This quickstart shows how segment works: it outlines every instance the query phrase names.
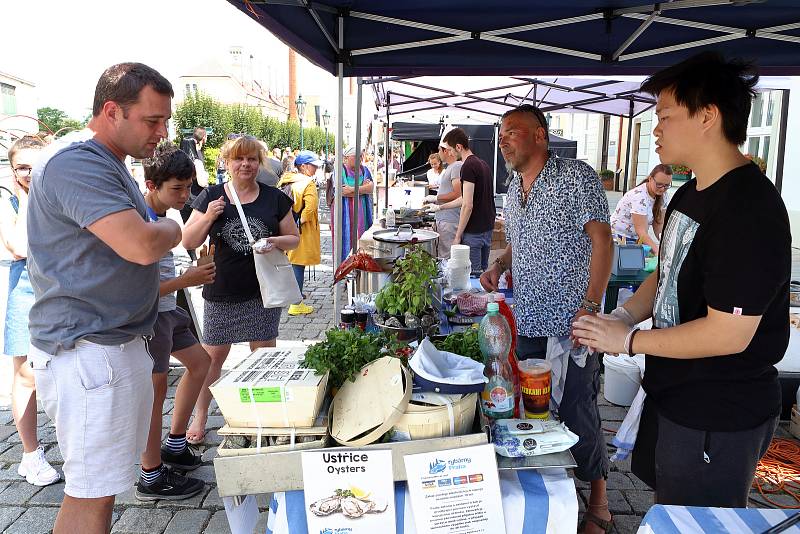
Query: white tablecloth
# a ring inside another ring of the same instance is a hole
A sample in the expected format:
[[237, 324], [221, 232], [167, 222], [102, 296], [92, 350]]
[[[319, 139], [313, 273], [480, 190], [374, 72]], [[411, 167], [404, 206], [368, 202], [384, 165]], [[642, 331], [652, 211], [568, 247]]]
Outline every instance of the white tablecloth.
[[[577, 527], [578, 504], [574, 483], [564, 469], [549, 469], [545, 470], [500, 471], [500, 482], [507, 534], [560, 533], [575, 534]], [[270, 509], [267, 526], [267, 534], [309, 534], [306, 525], [304, 495], [301, 490], [274, 494]], [[395, 486], [396, 525], [398, 534], [416, 534], [409, 495], [405, 482], [397, 482]]]

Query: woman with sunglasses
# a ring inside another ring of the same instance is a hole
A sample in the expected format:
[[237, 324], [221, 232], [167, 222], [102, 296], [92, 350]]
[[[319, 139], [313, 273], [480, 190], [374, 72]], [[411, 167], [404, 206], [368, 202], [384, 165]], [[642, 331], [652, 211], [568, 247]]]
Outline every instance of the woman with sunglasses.
[[41, 138], [31, 135], [26, 135], [16, 141], [7, 152], [12, 170], [14, 195], [0, 206], [0, 236], [5, 247], [14, 257], [9, 270], [9, 283], [4, 335], [4, 354], [12, 356], [14, 370], [11, 401], [14, 420], [23, 448], [23, 455], [17, 471], [28, 483], [38, 486], [45, 486], [60, 481], [60, 476], [45, 459], [45, 454], [37, 439], [37, 413], [36, 392], [33, 371], [27, 363], [29, 344], [28, 316], [34, 301], [34, 295], [27, 269], [27, 241], [26, 218], [32, 169], [45, 145]]
[[[650, 246], [657, 256], [659, 250], [659, 246], [666, 208], [669, 201], [668, 190], [672, 183], [672, 168], [668, 165], [660, 164], [655, 166], [646, 179], [636, 187], [625, 194], [619, 202], [611, 218], [611, 229], [615, 239], [620, 240], [624, 237], [628, 242], [645, 244]], [[656, 239], [653, 239], [649, 232], [651, 225]]]

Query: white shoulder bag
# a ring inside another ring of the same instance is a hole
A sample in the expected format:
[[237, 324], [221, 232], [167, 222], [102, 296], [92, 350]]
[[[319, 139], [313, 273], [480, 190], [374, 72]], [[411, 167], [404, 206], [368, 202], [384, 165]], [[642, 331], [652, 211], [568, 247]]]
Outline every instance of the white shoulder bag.
[[[277, 248], [274, 248], [268, 252], [263, 254], [252, 252], [264, 308], [279, 308], [298, 303], [303, 300], [291, 265], [285, 253]], [[246, 235], [251, 247], [255, 242], [241, 204], [232, 182], [228, 181], [227, 185], [230, 191], [240, 217]]]

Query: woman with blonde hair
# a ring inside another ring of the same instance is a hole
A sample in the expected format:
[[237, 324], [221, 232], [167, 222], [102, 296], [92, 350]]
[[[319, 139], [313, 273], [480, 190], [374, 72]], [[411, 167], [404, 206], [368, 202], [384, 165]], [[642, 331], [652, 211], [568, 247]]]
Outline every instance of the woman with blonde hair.
[[203, 346], [211, 358], [211, 365], [196, 405], [195, 417], [187, 433], [188, 442], [195, 444], [203, 442], [211, 396], [208, 386], [219, 378], [222, 366], [233, 343], [249, 342], [251, 350], [261, 347], [275, 347], [281, 313], [281, 308], [264, 308], [252, 256], [253, 252], [234, 201], [232, 191], [238, 196], [254, 241], [265, 237], [268, 245], [266, 252], [274, 248], [285, 251], [295, 249], [299, 243], [299, 234], [291, 211], [292, 203], [279, 189], [256, 182], [256, 176], [266, 156], [258, 140], [251, 136], [240, 136], [225, 143], [221, 150], [230, 178], [225, 184], [210, 186], [194, 200], [192, 213], [184, 229], [182, 244], [188, 250], [197, 249], [208, 239], [215, 250], [216, 276], [214, 282], [204, 286]]

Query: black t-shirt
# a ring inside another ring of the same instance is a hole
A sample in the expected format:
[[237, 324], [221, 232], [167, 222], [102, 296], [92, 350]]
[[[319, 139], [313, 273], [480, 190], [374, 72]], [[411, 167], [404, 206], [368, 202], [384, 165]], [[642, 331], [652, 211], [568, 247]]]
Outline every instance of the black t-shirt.
[[728, 313], [763, 317], [751, 342], [740, 354], [686, 360], [647, 355], [643, 387], [663, 416], [683, 426], [710, 431], [735, 431], [753, 428], [781, 412], [781, 397], [775, 364], [782, 359], [789, 342], [788, 291], [791, 267], [791, 238], [787, 211], [777, 190], [753, 163], [731, 170], [709, 188], [698, 192], [696, 179], [689, 181], [677, 191], [668, 207], [660, 249], [659, 280], [653, 314], [654, 328], [667, 328], [705, 317], [708, 307]]
[[[216, 276], [214, 283], [205, 285], [203, 289], [203, 298], [210, 301], [241, 302], [255, 298], [260, 294], [260, 290], [252, 257], [252, 249], [241, 222], [236, 206], [228, 196], [223, 185], [214, 185], [205, 189], [192, 204], [193, 208], [205, 213], [210, 202], [223, 196], [226, 202], [224, 210], [213, 224], [209, 233], [211, 244], [215, 245]], [[243, 204], [243, 210], [248, 221], [251, 232], [255, 240], [262, 238], [280, 235], [279, 224], [291, 207], [292, 203], [284, 193], [276, 188], [259, 184], [260, 188], [259, 194], [255, 201]]]
[[486, 232], [493, 229], [496, 214], [492, 183], [492, 173], [488, 165], [482, 160], [473, 154], [464, 161], [461, 170], [460, 177], [462, 182], [470, 182], [474, 184], [473, 207], [471, 215], [463, 232], [472, 234]]

